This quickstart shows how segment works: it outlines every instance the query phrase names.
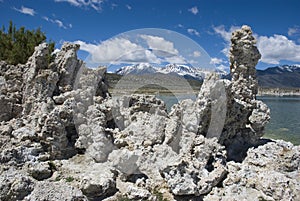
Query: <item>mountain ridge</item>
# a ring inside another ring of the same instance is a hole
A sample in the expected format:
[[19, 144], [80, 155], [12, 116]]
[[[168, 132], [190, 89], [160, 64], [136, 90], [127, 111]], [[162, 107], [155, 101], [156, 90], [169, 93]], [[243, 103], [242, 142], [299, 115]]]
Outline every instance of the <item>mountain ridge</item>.
[[300, 64], [295, 64], [297, 65], [284, 65], [266, 68], [265, 70], [257, 70], [257, 74], [259, 86], [263, 87], [264, 88], [300, 88]]
[[[142, 75], [146, 74], [159, 73], [169, 75], [177, 75], [183, 77], [187, 79], [193, 79], [201, 81], [203, 81], [204, 77], [209, 73], [213, 71], [211, 70], [206, 70], [186, 65], [178, 64], [168, 64], [162, 67], [156, 67], [148, 63], [139, 63], [141, 64], [137, 64], [129, 66], [124, 66], [116, 70], [115, 73], [119, 75]], [[217, 70], [213, 70], [221, 75], [226, 73], [223, 71], [216, 69]]]
[[[257, 69], [257, 73], [256, 73], [258, 81], [260, 87], [265, 88], [300, 88], [300, 64], [296, 64], [292, 65], [284, 65], [269, 67], [263, 70]], [[146, 63], [135, 64], [137, 65], [128, 66], [124, 66], [114, 72], [119, 75], [142, 75], [155, 73], [159, 73], [167, 75], [175, 75], [183, 77], [188, 80], [192, 79], [202, 81], [207, 73], [212, 72], [199, 69], [191, 66], [174, 64], [169, 64], [163, 67], [154, 67], [153, 65]], [[227, 79], [232, 79], [229, 73], [226, 74], [225, 71], [215, 69], [216, 72], [221, 75], [222, 78]]]

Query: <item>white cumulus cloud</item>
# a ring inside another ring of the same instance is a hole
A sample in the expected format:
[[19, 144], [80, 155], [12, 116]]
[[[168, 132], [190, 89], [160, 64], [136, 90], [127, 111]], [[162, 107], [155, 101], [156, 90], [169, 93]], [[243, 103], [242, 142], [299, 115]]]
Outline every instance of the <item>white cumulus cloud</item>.
[[187, 10], [190, 12], [194, 14], [195, 15], [197, 15], [199, 11], [198, 10], [197, 6], [195, 6]]
[[290, 40], [285, 36], [282, 35], [278, 35], [274, 34], [276, 35], [270, 37], [264, 36], [259, 36], [257, 40], [258, 41], [257, 46], [262, 55], [261, 61], [266, 63], [273, 64], [279, 64], [281, 60], [286, 60], [296, 62], [300, 62], [300, 45], [297, 45], [294, 41]]
[[172, 64], [186, 64], [187, 62], [185, 58], [183, 56], [179, 55], [177, 56], [168, 57], [164, 58], [163, 62], [164, 61]]
[[[154, 51], [163, 53], [170, 55], [178, 55], [179, 52], [178, 51], [174, 46], [173, 42], [165, 40], [163, 37], [148, 35], [140, 35], [140, 37], [146, 41], [148, 45], [148, 47]], [[161, 55], [164, 56], [166, 55]]]
[[13, 9], [21, 13], [33, 16], [37, 13], [34, 11], [34, 9], [22, 6], [20, 9], [14, 7]]
[[64, 24], [61, 20], [56, 19], [52, 19], [48, 17], [44, 16], [43, 19], [54, 24], [55, 24], [61, 28], [67, 29], [68, 28], [72, 28], [72, 24], [67, 24], [69, 25]]
[[96, 11], [100, 11], [102, 10], [102, 6], [103, 0], [53, 0], [56, 2], [67, 2], [72, 5], [74, 6], [81, 7], [90, 7], [96, 10]]
[[180, 64], [186, 63], [186, 61], [184, 57], [180, 55], [178, 50], [175, 47], [173, 42], [169, 41], [162, 37], [150, 35], [140, 35], [141, 38], [145, 40], [147, 44], [149, 49], [158, 57], [159, 57], [164, 61], [171, 63], [175, 63]]
[[98, 44], [87, 43], [83, 41], [73, 41], [80, 45], [80, 49], [89, 53], [90, 57], [88, 59], [87, 63], [98, 64], [119, 64], [124, 63], [128, 64], [145, 63], [153, 63], [160, 64], [164, 62], [182, 64], [186, 63], [186, 59], [180, 55], [178, 50], [174, 46], [172, 42], [165, 39], [166, 38], [150, 35], [139, 35], [138, 37], [146, 42], [146, 44], [142, 46], [143, 45], [130, 41], [129, 39], [121, 37], [113, 38], [102, 42]]
[[102, 42], [99, 44], [94, 44], [88, 43], [81, 41], [77, 41], [73, 42], [80, 45], [80, 49], [90, 53], [91, 59], [93, 63], [109, 63], [113, 64], [124, 63], [139, 63], [143, 62], [152, 63], [160, 63], [160, 60], [150, 51], [135, 43], [134, 43], [127, 39], [121, 38], [114, 38]]
[[216, 33], [220, 35], [226, 42], [230, 42], [232, 32], [240, 28], [241, 27], [235, 26], [231, 26], [229, 30], [228, 31], [226, 30], [224, 25], [219, 25], [221, 26], [213, 27], [213, 29], [215, 32]]
[[295, 26], [293, 27], [288, 29], [288, 35], [291, 36], [296, 35], [300, 35], [300, 27], [299, 26]]
[[[273, 36], [260, 36], [256, 34], [254, 34], [257, 40], [257, 46], [262, 56], [261, 61], [265, 63], [272, 64], [280, 64], [280, 60], [281, 61], [285, 60], [295, 62], [300, 62], [300, 45], [296, 44], [293, 40], [288, 39], [287, 36], [274, 34]], [[215, 33], [220, 35], [226, 42], [225, 48], [221, 51], [228, 57], [230, 43], [231, 33], [239, 27], [233, 26], [228, 30], [227, 31], [223, 25], [217, 27], [213, 27]]]
[[213, 64], [220, 64], [224, 62], [224, 60], [223, 59], [214, 57], [213, 59], [212, 57], [210, 63]]
[[200, 34], [197, 30], [190, 28], [186, 30], [188, 31], [188, 33], [192, 35], [200, 36]]
[[229, 62], [221, 58], [218, 58], [214, 57], [212, 58], [211, 59], [210, 64], [214, 64], [218, 70], [229, 72]]
[[201, 56], [201, 52], [199, 51], [194, 51], [193, 53], [193, 57], [200, 57]]
[[230, 42], [232, 32], [240, 28], [241, 27], [235, 26], [231, 26], [229, 30], [228, 31], [226, 30], [224, 25], [219, 25], [221, 26], [213, 27], [214, 32], [217, 34], [218, 34], [225, 40], [226, 44], [224, 48], [221, 52], [227, 56], [228, 58], [229, 54]]
[[129, 11], [130, 10], [133, 8], [131, 6], [127, 4], [126, 7]]

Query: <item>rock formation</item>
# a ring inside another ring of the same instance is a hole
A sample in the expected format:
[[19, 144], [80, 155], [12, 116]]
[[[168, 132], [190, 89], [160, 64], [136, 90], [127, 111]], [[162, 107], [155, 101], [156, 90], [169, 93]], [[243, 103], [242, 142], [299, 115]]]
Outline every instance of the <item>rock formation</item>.
[[250, 27], [245, 26], [233, 33], [230, 54], [232, 81], [218, 79], [214, 74], [207, 77], [196, 100], [186, 100], [174, 105], [170, 113], [167, 112], [164, 102], [150, 95], [133, 95], [116, 98], [110, 97], [105, 82], [105, 68], [89, 69], [76, 56], [79, 45], [65, 43], [55, 56], [54, 62], [49, 63], [49, 53], [47, 44], [39, 45], [26, 64], [13, 66], [0, 61], [0, 200], [123, 200], [230, 200], [234, 197], [238, 200], [299, 200], [300, 182], [299, 178], [300, 164], [300, 147], [287, 142], [261, 139], [265, 125], [269, 120], [269, 110], [265, 104], [256, 100], [257, 86], [255, 67], [260, 57]]

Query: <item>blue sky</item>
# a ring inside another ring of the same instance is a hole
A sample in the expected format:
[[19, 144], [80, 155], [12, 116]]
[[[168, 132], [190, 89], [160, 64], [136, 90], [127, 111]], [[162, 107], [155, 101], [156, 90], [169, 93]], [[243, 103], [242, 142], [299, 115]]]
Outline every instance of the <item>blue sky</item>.
[[[0, 24], [7, 26], [11, 19], [17, 27], [24, 26], [31, 30], [40, 27], [46, 34], [48, 38], [56, 42], [56, 48], [60, 48], [64, 41], [76, 42], [80, 44], [82, 49], [79, 53], [80, 58], [87, 61], [87, 56], [96, 63], [105, 62], [115, 58], [117, 53], [131, 49], [141, 48], [143, 52], [133, 53], [129, 55], [132, 60], [136, 58], [151, 62], [165, 62], [170, 60], [170, 55], [163, 61], [156, 52], [151, 49], [156, 48], [178, 54], [177, 57], [172, 56], [173, 61], [178, 61], [185, 56], [181, 54], [183, 50], [178, 50], [178, 45], [172, 44], [179, 42], [168, 39], [162, 35], [144, 34], [145, 45], [141, 45], [132, 40], [121, 38], [119, 34], [137, 29], [152, 28], [167, 29], [187, 36], [203, 48], [209, 55], [212, 63], [221, 68], [228, 67], [228, 49], [231, 32], [244, 24], [250, 25], [258, 41], [257, 45], [262, 55], [261, 59], [257, 67], [261, 69], [282, 64], [300, 64], [300, 0], [294, 0], [186, 0], [98, 0], [0, 0]], [[199, 57], [201, 51], [194, 50], [193, 57]]]

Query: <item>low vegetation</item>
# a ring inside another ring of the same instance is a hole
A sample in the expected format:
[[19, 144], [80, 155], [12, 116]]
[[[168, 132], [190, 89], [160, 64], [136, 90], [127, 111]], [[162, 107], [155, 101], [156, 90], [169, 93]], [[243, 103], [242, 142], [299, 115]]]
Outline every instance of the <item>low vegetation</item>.
[[71, 182], [75, 179], [73, 177], [69, 176], [70, 177], [66, 177], [65, 180], [67, 182]]

